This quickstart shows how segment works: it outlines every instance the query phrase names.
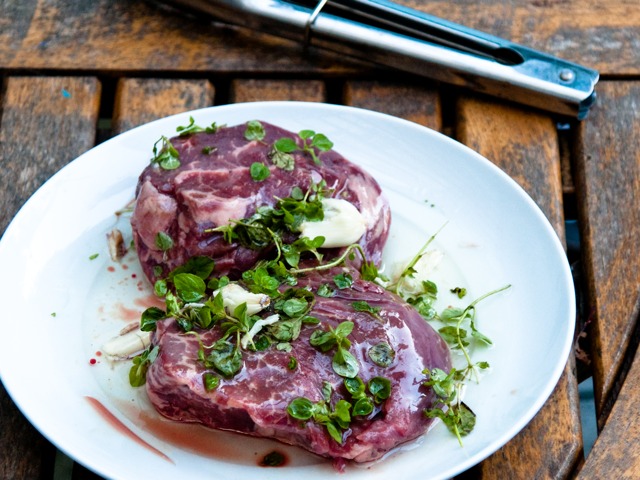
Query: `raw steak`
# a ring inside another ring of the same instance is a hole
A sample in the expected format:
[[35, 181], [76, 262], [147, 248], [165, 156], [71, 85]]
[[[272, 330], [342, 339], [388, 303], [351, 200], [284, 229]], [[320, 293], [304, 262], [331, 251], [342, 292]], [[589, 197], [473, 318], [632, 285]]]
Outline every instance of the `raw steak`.
[[[366, 462], [378, 459], [398, 445], [413, 439], [426, 432], [431, 421], [423, 415], [423, 410], [430, 407], [435, 398], [433, 392], [422, 385], [424, 378], [423, 369], [440, 368], [448, 372], [450, 368], [450, 356], [448, 348], [438, 333], [429, 326], [412, 307], [393, 294], [374, 283], [356, 279], [351, 287], [337, 290], [331, 298], [319, 296], [310, 314], [320, 320], [320, 325], [303, 325], [299, 338], [293, 342], [291, 352], [278, 351], [273, 345], [264, 351], [245, 351], [243, 369], [232, 379], [222, 378], [216, 390], [207, 391], [203, 384], [204, 366], [197, 359], [199, 344], [196, 336], [183, 334], [172, 318], [158, 323], [153, 342], [159, 346], [159, 354], [147, 373], [147, 393], [156, 409], [167, 418], [183, 422], [198, 422], [210, 427], [275, 439], [285, 443], [299, 446], [319, 455], [331, 458], [338, 464], [347, 460]], [[321, 402], [323, 381], [333, 385], [332, 405], [342, 398], [350, 399], [341, 379], [332, 369], [332, 351], [324, 353], [309, 344], [313, 330], [334, 327], [346, 320], [354, 322], [355, 326], [348, 338], [351, 342], [350, 352], [357, 358], [360, 368], [359, 376], [365, 383], [377, 375], [391, 380], [391, 395], [367, 417], [354, 417], [340, 444], [330, 437], [324, 427], [311, 421], [303, 423], [290, 417], [287, 412], [287, 405], [297, 397], [305, 397], [314, 402]], [[391, 365], [382, 367], [372, 362], [368, 354], [369, 348], [382, 342], [389, 344], [396, 353]], [[314, 273], [300, 280], [299, 286], [308, 286], [314, 293], [321, 284], [330, 283], [336, 270], [324, 274]], [[211, 344], [221, 337], [221, 329], [217, 326], [210, 330], [200, 332], [203, 344]], [[353, 301], [365, 301], [371, 306], [379, 309], [377, 316], [353, 309]], [[288, 366], [291, 355], [297, 359], [297, 367], [292, 370]]]
[[[245, 125], [220, 128], [213, 134], [203, 132], [172, 138], [171, 143], [179, 154], [180, 167], [167, 171], [154, 162], [142, 172], [138, 183], [136, 204], [132, 219], [133, 234], [139, 258], [146, 275], [152, 282], [194, 256], [208, 256], [216, 261], [216, 275], [229, 274], [236, 277], [255, 263], [265, 253], [229, 243], [223, 239], [222, 234], [206, 231], [215, 227], [229, 224], [231, 220], [250, 217], [261, 205], [274, 206], [275, 197], [284, 198], [290, 196], [292, 187], [297, 186], [306, 192], [311, 184], [324, 180], [335, 196], [351, 202], [365, 218], [366, 232], [360, 240], [369, 259], [378, 264], [387, 238], [390, 221], [390, 210], [376, 181], [367, 173], [332, 150], [319, 153], [320, 165], [315, 164], [308, 153], [294, 152], [295, 168], [291, 171], [276, 167], [269, 156], [273, 143], [282, 137], [295, 138], [300, 146], [302, 141], [294, 134], [278, 127], [262, 122], [266, 135], [262, 141], [249, 141], [244, 138]], [[269, 166], [270, 176], [264, 181], [254, 181], [250, 174], [250, 167], [256, 161]], [[156, 244], [156, 237], [160, 232], [169, 236], [174, 245], [165, 252]]]

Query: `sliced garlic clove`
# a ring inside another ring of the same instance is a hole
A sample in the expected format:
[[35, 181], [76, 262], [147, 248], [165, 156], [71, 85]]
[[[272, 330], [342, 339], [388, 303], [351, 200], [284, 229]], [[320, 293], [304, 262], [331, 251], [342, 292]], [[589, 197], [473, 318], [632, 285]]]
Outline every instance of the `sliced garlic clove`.
[[115, 228], [107, 234], [107, 241], [109, 253], [112, 261], [117, 262], [121, 260], [126, 254], [127, 250], [122, 233], [119, 229]]
[[151, 332], [145, 332], [138, 329], [135, 329], [122, 334], [107, 341], [102, 348], [102, 352], [111, 359], [116, 360], [127, 359], [144, 350], [151, 344]]
[[279, 315], [275, 314], [262, 319], [258, 320], [252, 327], [241, 339], [241, 345], [243, 349], [246, 349], [248, 345], [253, 339], [254, 336], [265, 326], [271, 325], [275, 323], [279, 320]]
[[366, 231], [366, 223], [364, 217], [353, 204], [343, 199], [331, 198], [322, 199], [324, 218], [322, 221], [304, 221], [300, 226], [301, 237], [302, 236], [312, 239], [320, 236], [324, 237], [325, 241], [321, 247], [326, 248], [345, 247], [357, 242]]
[[247, 303], [247, 314], [252, 315], [256, 314], [269, 306], [270, 302], [270, 296], [263, 294], [255, 294], [247, 290], [235, 283], [231, 283], [212, 293], [214, 297], [221, 291], [224, 307], [231, 316], [236, 308], [243, 303]]

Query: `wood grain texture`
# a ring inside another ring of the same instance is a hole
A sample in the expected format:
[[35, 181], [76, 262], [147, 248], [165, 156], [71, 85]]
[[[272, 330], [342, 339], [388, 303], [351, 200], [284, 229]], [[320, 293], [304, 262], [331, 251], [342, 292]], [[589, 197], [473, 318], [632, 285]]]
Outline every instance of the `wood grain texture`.
[[377, 111], [399, 117], [439, 131], [442, 131], [442, 116], [440, 95], [434, 88], [420, 86], [412, 84], [395, 83], [376, 81], [347, 81], [344, 90], [344, 100], [347, 105]]
[[4, 230], [17, 210], [37, 188], [68, 162], [93, 147], [99, 107], [101, 86], [97, 79], [81, 77], [9, 77], [7, 85], [0, 128], [0, 164], [2, 168], [0, 179], [0, 232]]
[[581, 470], [577, 480], [605, 479], [632, 480], [640, 478], [640, 455], [638, 455], [638, 446], [640, 442], [640, 417], [638, 413], [638, 399], [640, 395], [640, 351], [636, 356], [628, 375], [604, 428], [598, 438], [584, 466]]
[[[305, 71], [343, 73], [350, 71], [354, 64], [336, 54], [325, 54], [315, 58], [305, 57], [298, 43], [271, 36], [209, 23], [203, 17], [193, 18], [182, 16], [147, 2], [131, 2], [123, 0], [30, 0], [22, 2], [9, 2], [0, 21], [0, 68], [11, 69], [36, 68], [72, 69], [131, 72], [139, 71], [264, 72], [300, 72]], [[604, 74], [640, 74], [640, 51], [637, 47], [640, 12], [636, 0], [605, 2], [594, 0], [478, 0], [400, 0], [399, 2], [432, 14], [598, 69]]]
[[401, 0], [405, 5], [512, 41], [547, 53], [597, 69], [604, 74], [637, 74], [640, 69], [640, 52], [637, 47], [638, 32], [640, 28], [640, 11], [637, 0], [619, 0], [612, 2], [602, 2], [598, 0], [514, 0], [506, 2], [501, 0]]
[[41, 0], [25, 2], [22, 6], [11, 6], [1, 23], [11, 27], [0, 31], [0, 68], [37, 68], [74, 69], [125, 72], [155, 71], [224, 72], [253, 71], [304, 72], [313, 71], [329, 73], [350, 71], [347, 64], [336, 55], [305, 56], [299, 43], [277, 37], [219, 24], [213, 24], [204, 16], [187, 16], [150, 2], [132, 2], [124, 0]]
[[532, 198], [542, 210], [558, 235], [564, 243], [564, 217], [562, 199], [562, 186], [558, 138], [554, 122], [549, 116], [521, 108], [476, 97], [462, 97], [457, 104], [457, 136], [460, 141], [490, 160], [512, 177]]
[[236, 79], [231, 82], [230, 91], [230, 99], [232, 103], [250, 102], [270, 100], [295, 101], [322, 102], [326, 100], [326, 86], [324, 82], [320, 80], [297, 80], [293, 79], [287, 80], [257, 79]]
[[[529, 193], [549, 219], [560, 239], [564, 241], [564, 226], [562, 204], [562, 185], [560, 177], [560, 161], [555, 126], [551, 119], [541, 114], [482, 99], [463, 97], [457, 103], [457, 135], [459, 140], [492, 161], [510, 175]], [[482, 479], [527, 478], [566, 478], [580, 461], [582, 454], [582, 446], [577, 385], [574, 370], [569, 362], [553, 394], [530, 424], [504, 447], [480, 465]]]
[[572, 364], [569, 362], [554, 391], [540, 411], [522, 431], [503, 447], [479, 465], [482, 480], [525, 479], [567, 479], [583, 457], [577, 384]]
[[121, 133], [139, 125], [167, 116], [212, 105], [214, 98], [214, 87], [208, 80], [156, 79], [124, 78], [119, 81], [117, 85], [113, 119], [113, 133]]
[[601, 426], [606, 418], [606, 403], [616, 400], [612, 396], [640, 312], [640, 82], [602, 82], [599, 89], [599, 104], [587, 121], [583, 125], [578, 135], [576, 158], [576, 194], [580, 200], [579, 216], [582, 227], [584, 267], [589, 287], [590, 302], [592, 306], [592, 350], [596, 404]]
[[[7, 80], [0, 130], [0, 233], [4, 230], [19, 208], [39, 186], [64, 165], [93, 146], [98, 113], [101, 85], [95, 78], [42, 77], [38, 78], [22, 77], [12, 77]], [[45, 478], [52, 467], [54, 449], [28, 422], [9, 398], [4, 388], [0, 389], [0, 478], [22, 479]]]

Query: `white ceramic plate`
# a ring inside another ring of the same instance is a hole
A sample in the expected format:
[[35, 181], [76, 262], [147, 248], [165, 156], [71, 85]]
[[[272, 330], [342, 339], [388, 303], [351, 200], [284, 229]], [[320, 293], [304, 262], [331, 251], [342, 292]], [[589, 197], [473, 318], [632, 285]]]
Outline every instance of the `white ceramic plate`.
[[[574, 327], [574, 290], [565, 254], [552, 228], [536, 205], [510, 178], [484, 158], [447, 137], [407, 121], [364, 110], [322, 104], [272, 102], [215, 107], [169, 117], [134, 129], [102, 144], [70, 163], [34, 194], [11, 223], [0, 243], [0, 304], [4, 305], [0, 323], [0, 371], [5, 387], [27, 418], [51, 441], [73, 458], [106, 477], [128, 479], [222, 478], [313, 479], [332, 477], [347, 479], [437, 479], [450, 477], [471, 467], [502, 446], [529, 422], [551, 393], [568, 358]], [[191, 114], [198, 124], [238, 124], [257, 118], [294, 131], [311, 128], [332, 138], [336, 150], [374, 175], [391, 203], [393, 217], [391, 236], [384, 256], [387, 266], [413, 255], [429, 236], [446, 223], [433, 246], [446, 254], [437, 274], [442, 305], [467, 303], [482, 294], [510, 283], [513, 287], [478, 304], [478, 327], [495, 342], [492, 348], [475, 350], [474, 357], [491, 363], [492, 371], [467, 389], [465, 400], [477, 414], [477, 427], [461, 446], [442, 424], [437, 424], [425, 437], [372, 466], [349, 466], [343, 476], [335, 472], [329, 463], [299, 449], [228, 433], [212, 432], [195, 425], [174, 425], [157, 417], [145, 398], [144, 389], [132, 390], [125, 379], [129, 364], [113, 366], [97, 353], [101, 345], [148, 305], [151, 293], [132, 254], [122, 265], [110, 263], [104, 235], [117, 223], [114, 213], [132, 199], [138, 175], [150, 160], [152, 144], [162, 135], [173, 136], [178, 125], [186, 125]], [[259, 467], [260, 458], [274, 449], [285, 453], [289, 464], [278, 468]], [[448, 291], [455, 286], [465, 286], [470, 293], [461, 301]]]

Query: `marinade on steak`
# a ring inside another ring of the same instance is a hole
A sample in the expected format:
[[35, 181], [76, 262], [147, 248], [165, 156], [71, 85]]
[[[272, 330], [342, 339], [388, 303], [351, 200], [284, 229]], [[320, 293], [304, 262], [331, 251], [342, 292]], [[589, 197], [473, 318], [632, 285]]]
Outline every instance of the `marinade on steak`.
[[[309, 154], [299, 151], [292, 153], [296, 167], [291, 171], [276, 167], [269, 154], [275, 141], [283, 137], [295, 138], [300, 146], [302, 141], [294, 134], [281, 128], [262, 122], [265, 132], [264, 140], [247, 141], [244, 136], [246, 125], [219, 128], [215, 134], [202, 132], [172, 138], [170, 142], [179, 154], [180, 166], [174, 170], [165, 170], [154, 161], [140, 175], [136, 192], [136, 203], [132, 219], [133, 234], [138, 255], [145, 274], [153, 282], [158, 278], [155, 271], [157, 266], [162, 267], [163, 275], [195, 256], [208, 256], [216, 262], [216, 274], [236, 276], [250, 268], [265, 253], [226, 242], [221, 233], [207, 231], [235, 220], [251, 217], [259, 206], [273, 206], [279, 197], [285, 198], [291, 195], [292, 187], [296, 186], [305, 191], [314, 183], [325, 181], [333, 196], [351, 202], [362, 214], [366, 223], [366, 232], [360, 240], [368, 259], [378, 264], [387, 238], [390, 221], [390, 210], [376, 181], [367, 173], [334, 151], [319, 152], [320, 164], [316, 165]], [[254, 181], [250, 174], [250, 167], [255, 161], [269, 166], [270, 176], [264, 181]], [[173, 240], [173, 246], [164, 252], [156, 243], [157, 233], [164, 233]]]
[[[159, 355], [148, 369], [146, 388], [150, 400], [161, 414], [176, 421], [201, 423], [209, 427], [274, 439], [304, 448], [319, 455], [331, 458], [339, 464], [347, 460], [366, 462], [378, 459], [398, 445], [418, 437], [426, 432], [432, 420], [425, 417], [423, 410], [432, 406], [435, 398], [432, 390], [423, 386], [423, 369], [439, 368], [448, 372], [451, 366], [449, 350], [442, 338], [413, 308], [398, 297], [374, 283], [356, 279], [351, 287], [338, 290], [329, 299], [318, 295], [310, 315], [320, 320], [320, 325], [303, 325], [299, 338], [294, 341], [290, 352], [280, 351], [273, 346], [263, 351], [245, 351], [243, 369], [231, 379], [222, 378], [217, 389], [206, 391], [202, 375], [207, 371], [197, 358], [199, 342], [195, 335], [185, 335], [172, 318], [159, 322], [152, 342], [159, 347]], [[350, 399], [341, 379], [332, 369], [332, 351], [324, 353], [310, 345], [309, 339], [314, 329], [334, 327], [347, 319], [356, 325], [348, 338], [351, 342], [350, 352], [357, 358], [360, 368], [359, 377], [366, 383], [375, 376], [388, 378], [391, 383], [391, 395], [368, 418], [354, 417], [340, 444], [331, 438], [324, 427], [310, 420], [303, 424], [287, 415], [287, 407], [294, 398], [305, 397], [314, 402], [321, 402], [323, 381], [330, 382], [334, 391], [331, 401], [334, 405], [341, 398]], [[370, 347], [382, 342], [388, 343], [396, 353], [391, 366], [381, 367], [373, 363], [368, 354]], [[317, 272], [300, 279], [298, 287], [306, 287], [315, 292], [320, 285], [331, 282], [336, 269], [322, 274]], [[203, 344], [211, 345], [222, 336], [220, 326], [199, 333]], [[379, 309], [376, 316], [354, 310], [353, 301], [366, 301], [370, 306]], [[297, 368], [289, 369], [290, 356], [297, 358]]]

